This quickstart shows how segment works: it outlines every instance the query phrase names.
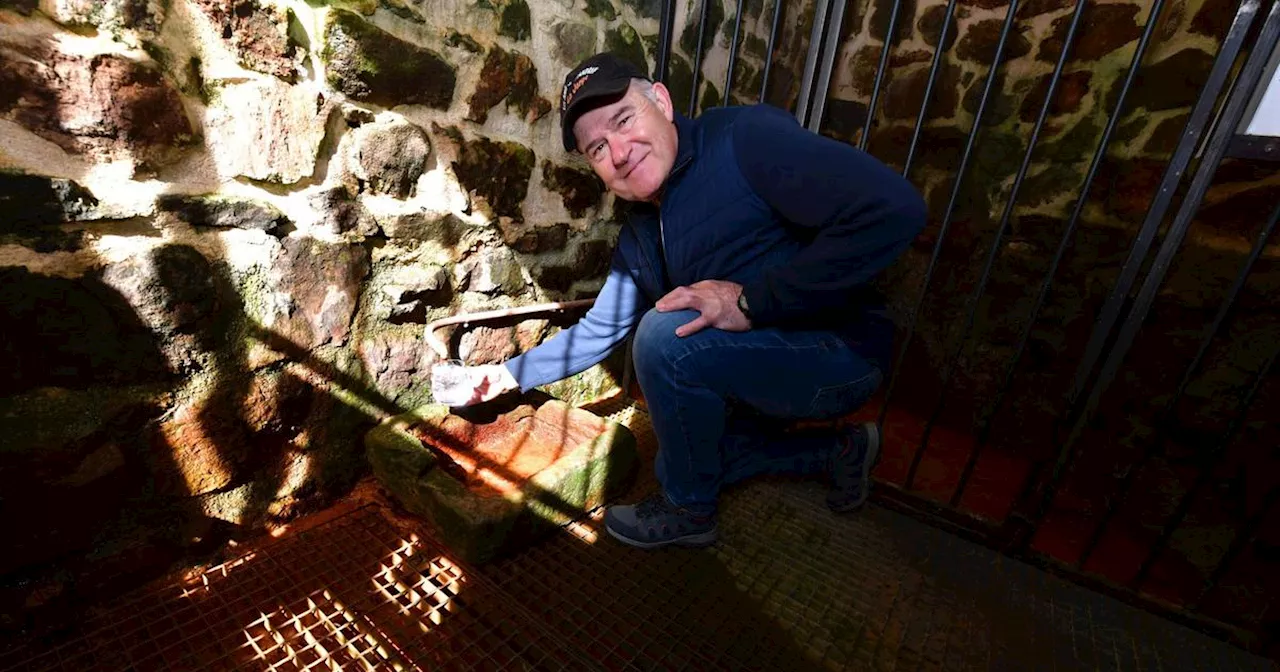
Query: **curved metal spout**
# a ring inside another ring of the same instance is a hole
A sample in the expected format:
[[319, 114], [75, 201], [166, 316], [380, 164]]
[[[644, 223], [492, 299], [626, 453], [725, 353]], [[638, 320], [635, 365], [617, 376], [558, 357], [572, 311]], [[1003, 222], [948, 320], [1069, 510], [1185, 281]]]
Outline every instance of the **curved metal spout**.
[[442, 327], [460, 324], [465, 327], [472, 324], [516, 316], [563, 312], [580, 308], [587, 308], [594, 304], [595, 299], [583, 299], [571, 301], [556, 302], [470, 313], [459, 314], [433, 321], [424, 326], [424, 341], [444, 360], [450, 359], [448, 345], [438, 338], [435, 332]]

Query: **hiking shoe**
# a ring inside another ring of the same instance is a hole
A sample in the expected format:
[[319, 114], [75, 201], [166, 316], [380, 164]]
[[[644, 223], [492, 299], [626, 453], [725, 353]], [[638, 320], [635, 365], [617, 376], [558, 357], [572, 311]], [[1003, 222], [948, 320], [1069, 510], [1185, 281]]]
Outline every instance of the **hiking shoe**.
[[857, 509], [865, 502], [870, 492], [870, 474], [879, 455], [880, 435], [877, 425], [870, 421], [846, 429], [831, 459], [832, 488], [827, 497], [828, 507], [837, 512], [845, 512]]
[[605, 525], [610, 535], [624, 543], [638, 548], [649, 549], [670, 545], [693, 547], [708, 546], [716, 541], [718, 529], [713, 516], [696, 516], [685, 509], [671, 504], [663, 493], [657, 492], [634, 505], [620, 505], [608, 507], [604, 519]]

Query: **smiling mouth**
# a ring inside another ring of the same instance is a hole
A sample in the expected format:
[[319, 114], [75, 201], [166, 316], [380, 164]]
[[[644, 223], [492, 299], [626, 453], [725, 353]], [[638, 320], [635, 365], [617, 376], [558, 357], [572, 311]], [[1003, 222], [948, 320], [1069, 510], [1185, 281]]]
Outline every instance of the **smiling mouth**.
[[646, 155], [639, 160], [633, 163], [627, 171], [622, 177], [622, 179], [627, 179], [636, 169], [643, 161], [647, 159], [648, 155]]

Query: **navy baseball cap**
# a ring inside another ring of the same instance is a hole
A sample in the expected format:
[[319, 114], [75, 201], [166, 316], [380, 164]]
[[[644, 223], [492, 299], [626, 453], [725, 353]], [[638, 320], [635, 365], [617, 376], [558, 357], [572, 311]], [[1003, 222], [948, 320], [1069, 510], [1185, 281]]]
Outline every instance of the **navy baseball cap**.
[[650, 77], [633, 64], [605, 51], [590, 57], [569, 72], [565, 79], [560, 100], [560, 108], [563, 143], [567, 152], [576, 151], [577, 142], [573, 132], [573, 126], [579, 116], [597, 105], [617, 100], [628, 88], [632, 79], [636, 78], [652, 81]]

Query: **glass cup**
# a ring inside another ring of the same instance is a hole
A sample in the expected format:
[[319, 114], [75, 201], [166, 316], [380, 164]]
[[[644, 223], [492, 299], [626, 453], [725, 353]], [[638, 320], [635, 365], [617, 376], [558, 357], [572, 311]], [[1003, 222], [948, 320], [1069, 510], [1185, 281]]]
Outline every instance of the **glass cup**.
[[474, 374], [461, 360], [449, 360], [435, 365], [431, 372], [431, 392], [435, 401], [452, 407], [463, 406], [471, 402], [475, 395], [476, 380]]

